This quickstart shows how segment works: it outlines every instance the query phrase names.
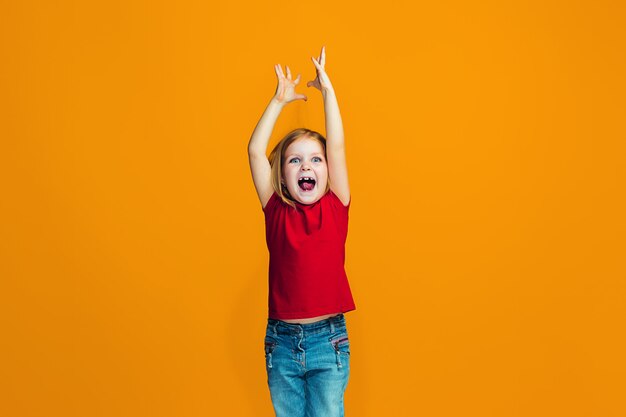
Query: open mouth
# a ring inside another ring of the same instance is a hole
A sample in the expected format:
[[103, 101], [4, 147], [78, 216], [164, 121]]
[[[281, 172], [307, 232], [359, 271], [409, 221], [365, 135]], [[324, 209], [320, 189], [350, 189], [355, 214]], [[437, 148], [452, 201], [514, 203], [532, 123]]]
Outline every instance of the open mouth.
[[315, 179], [314, 179], [310, 177], [303, 177], [298, 180], [298, 185], [302, 191], [310, 191], [314, 188], [316, 183]]

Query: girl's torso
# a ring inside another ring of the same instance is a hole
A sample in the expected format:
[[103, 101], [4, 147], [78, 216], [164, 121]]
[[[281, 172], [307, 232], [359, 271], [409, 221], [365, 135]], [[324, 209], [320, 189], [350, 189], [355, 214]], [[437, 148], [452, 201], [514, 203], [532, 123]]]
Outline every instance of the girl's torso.
[[330, 314], [319, 316], [309, 318], [299, 319], [282, 319], [280, 320], [289, 323], [302, 324], [306, 324], [311, 323], [329, 318], [337, 315], [341, 313], [332, 313], [334, 314]]

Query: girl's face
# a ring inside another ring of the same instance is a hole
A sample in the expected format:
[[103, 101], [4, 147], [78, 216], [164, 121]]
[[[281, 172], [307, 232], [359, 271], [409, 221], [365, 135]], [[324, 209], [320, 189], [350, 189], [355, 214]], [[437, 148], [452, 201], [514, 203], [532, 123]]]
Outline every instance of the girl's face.
[[283, 166], [282, 180], [293, 199], [303, 204], [311, 204], [319, 200], [325, 192], [328, 179], [328, 169], [323, 147], [319, 141], [309, 138], [303, 138], [296, 140], [289, 145], [285, 151]]

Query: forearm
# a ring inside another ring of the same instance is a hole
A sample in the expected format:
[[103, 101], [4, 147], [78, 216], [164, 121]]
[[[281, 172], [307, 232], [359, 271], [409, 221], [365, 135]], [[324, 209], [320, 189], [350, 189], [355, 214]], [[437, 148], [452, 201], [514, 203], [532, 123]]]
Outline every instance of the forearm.
[[344, 133], [342, 121], [336, 96], [333, 88], [328, 88], [323, 91], [323, 95], [325, 116], [327, 147], [340, 148], [344, 147]]
[[272, 98], [255, 128], [250, 139], [248, 146], [248, 150], [249, 154], [260, 154], [265, 155], [274, 126], [281, 112], [284, 105]]

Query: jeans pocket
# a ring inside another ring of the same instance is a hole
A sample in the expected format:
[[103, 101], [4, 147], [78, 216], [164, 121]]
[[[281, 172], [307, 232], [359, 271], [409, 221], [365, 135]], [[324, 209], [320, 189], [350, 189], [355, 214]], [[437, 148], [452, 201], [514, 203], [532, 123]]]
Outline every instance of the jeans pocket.
[[335, 335], [330, 337], [329, 340], [331, 344], [336, 352], [350, 355], [350, 342], [347, 333], [340, 333], [342, 334]]
[[276, 340], [266, 335], [264, 345], [266, 364], [268, 368], [272, 368], [272, 354], [277, 345], [277, 344]]
[[350, 353], [350, 342], [348, 337], [347, 332], [340, 332], [329, 337], [329, 341], [335, 352], [336, 360], [338, 369], [343, 367], [342, 358], [340, 357], [344, 356], [344, 361], [349, 361]]

